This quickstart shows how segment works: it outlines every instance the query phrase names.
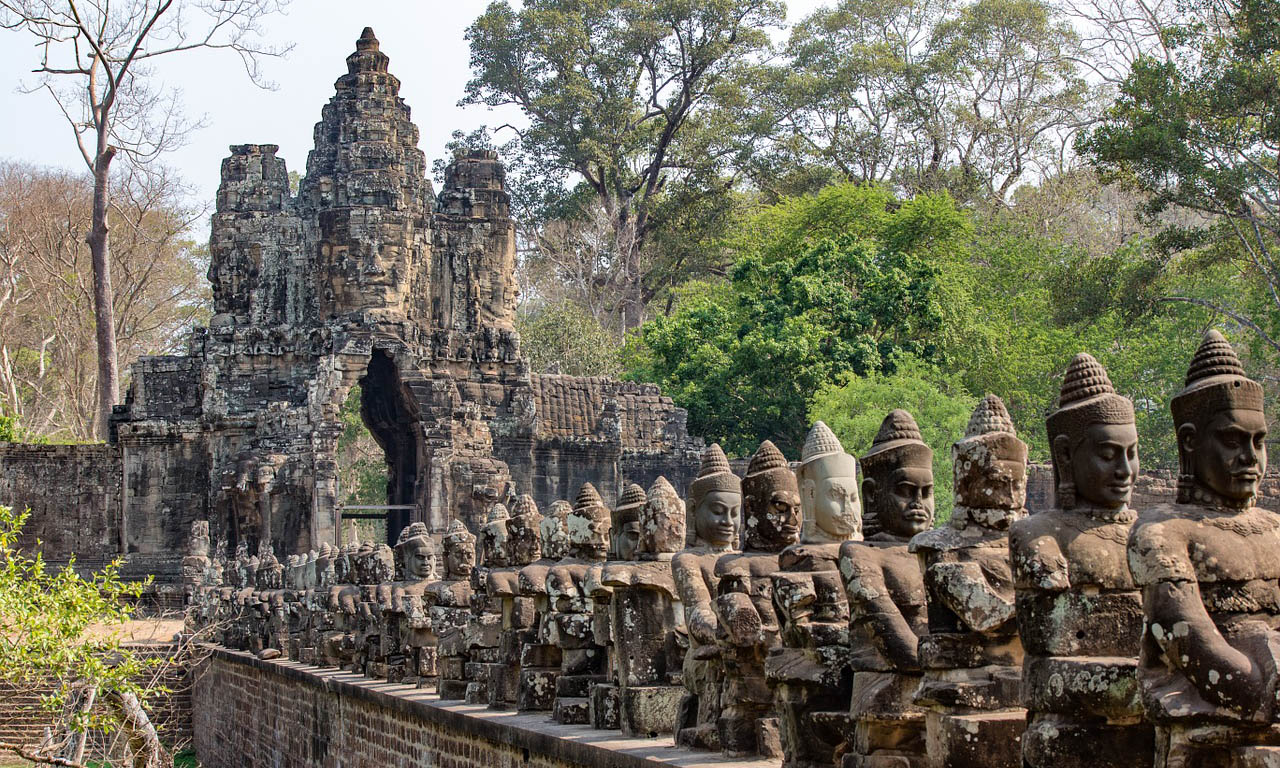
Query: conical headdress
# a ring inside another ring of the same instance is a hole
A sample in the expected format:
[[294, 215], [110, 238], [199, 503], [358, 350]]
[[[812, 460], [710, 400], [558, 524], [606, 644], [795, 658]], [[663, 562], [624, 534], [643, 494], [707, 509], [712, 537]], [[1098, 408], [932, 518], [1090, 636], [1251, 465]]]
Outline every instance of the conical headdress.
[[782, 453], [770, 440], [766, 439], [761, 444], [752, 458], [749, 464], [746, 477], [750, 477], [779, 469], [787, 469], [789, 465]]
[[689, 502], [692, 509], [696, 509], [707, 494], [713, 491], [723, 491], [741, 494], [741, 480], [731, 471], [727, 458], [719, 445], [714, 443], [704, 450], [701, 457], [701, 466], [698, 476], [691, 484], [689, 490]]
[[802, 451], [801, 461], [796, 470], [797, 478], [801, 480], [823, 474], [829, 477], [835, 475], [857, 477], [857, 462], [850, 454], [846, 453], [837, 436], [823, 421], [816, 421], [808, 433]]
[[538, 515], [539, 511], [536, 503], [533, 497], [529, 494], [522, 494], [517, 500], [511, 511], [511, 517], [521, 517], [531, 514]]
[[465, 524], [460, 520], [454, 518], [442, 539], [446, 545], [465, 544], [475, 544], [476, 537], [470, 532]]
[[647, 498], [644, 489], [639, 485], [632, 482], [624, 491], [613, 513], [614, 525], [619, 526], [626, 523], [635, 521], [639, 519], [639, 512], [646, 502]]
[[1176, 427], [1186, 423], [1196, 423], [1211, 415], [1227, 409], [1241, 409], [1263, 411], [1263, 391], [1260, 385], [1246, 376], [1242, 365], [1233, 348], [1223, 335], [1215, 329], [1210, 329], [1205, 335], [1189, 367], [1184, 388], [1171, 401], [1171, 409]]
[[402, 530], [397, 541], [396, 548], [398, 549], [410, 541], [416, 538], [421, 538], [431, 542], [429, 531], [426, 525], [421, 522], [414, 522]]
[[587, 482], [581, 486], [575, 500], [573, 513], [579, 516], [594, 518], [600, 515], [600, 510], [605, 509], [603, 502], [597, 490], [591, 483]]
[[923, 441], [918, 425], [910, 413], [902, 409], [895, 409], [886, 416], [879, 429], [868, 452], [860, 458], [865, 472], [870, 473], [885, 467], [891, 467], [900, 465], [923, 466], [932, 466], [933, 450]]
[[845, 452], [838, 438], [825, 422], [819, 420], [814, 423], [806, 437], [801, 456], [801, 463], [803, 464], [826, 455]]
[[961, 462], [964, 456], [981, 456], [986, 453], [985, 461], [994, 458], [1027, 461], [1028, 446], [1016, 436], [1015, 427], [1002, 400], [994, 394], [987, 394], [978, 404], [970, 418], [964, 437], [953, 445], [952, 456], [956, 464], [957, 479], [962, 472]]
[[1091, 355], [1082, 352], [1076, 355], [1067, 369], [1061, 388], [1058, 407], [1046, 420], [1048, 440], [1052, 445], [1058, 435], [1066, 435], [1074, 448], [1088, 427], [1095, 424], [1134, 424], [1133, 404], [1129, 399], [1117, 394], [1104, 367]]
[[496, 503], [489, 510], [486, 522], [491, 523], [509, 519], [510, 515], [505, 505], [500, 503]]

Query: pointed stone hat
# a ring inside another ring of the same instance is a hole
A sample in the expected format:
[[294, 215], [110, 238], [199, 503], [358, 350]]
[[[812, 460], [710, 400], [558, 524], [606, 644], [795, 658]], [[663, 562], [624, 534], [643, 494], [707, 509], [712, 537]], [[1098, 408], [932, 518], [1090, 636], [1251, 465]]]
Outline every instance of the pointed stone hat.
[[[762, 442], [750, 461], [747, 472], [742, 481], [743, 493], [750, 494], [769, 488], [796, 488], [796, 479], [785, 457], [772, 441], [767, 439]], [[747, 509], [748, 514], [752, 511]]]
[[454, 518], [441, 541], [447, 546], [462, 544], [474, 544], [476, 540], [475, 535], [470, 532], [465, 524], [460, 520]]
[[632, 483], [624, 491], [620, 498], [618, 506], [613, 510], [613, 521], [615, 526], [637, 521], [639, 517], [640, 510], [647, 501], [646, 494], [642, 486]]
[[845, 451], [837, 436], [823, 421], [819, 420], [814, 423], [807, 435], [804, 443], [800, 462], [796, 470], [797, 478], [803, 480], [819, 473], [829, 476], [837, 475], [857, 477], [857, 460]]
[[1057, 408], [1046, 420], [1047, 436], [1051, 446], [1058, 435], [1066, 435], [1074, 447], [1079, 441], [1088, 427], [1095, 424], [1134, 424], [1134, 411], [1132, 402], [1127, 398], [1117, 394], [1104, 367], [1090, 354], [1082, 352], [1074, 357], [1066, 372], [1062, 384]]
[[908, 411], [901, 409], [895, 409], [886, 415], [868, 451], [860, 459], [865, 472], [870, 473], [886, 466], [908, 465], [932, 467], [933, 451], [923, 440], [917, 423]]
[[741, 480], [732, 472], [726, 456], [718, 443], [713, 443], [704, 450], [701, 457], [701, 465], [698, 476], [691, 484], [689, 490], [689, 504], [692, 509], [696, 509], [707, 494], [713, 491], [722, 491], [741, 494]]
[[1186, 423], [1197, 423], [1209, 415], [1230, 409], [1264, 411], [1262, 386], [1247, 377], [1240, 361], [1231, 345], [1219, 331], [1211, 328], [1205, 335], [1189, 366], [1184, 388], [1171, 399], [1170, 406], [1176, 427]]
[[581, 486], [575, 499], [572, 514], [582, 517], [586, 517], [594, 519], [600, 517], [602, 510], [606, 515], [608, 511], [595, 487], [589, 481]]
[[991, 456], [1003, 459], [1027, 461], [1028, 446], [1017, 437], [1013, 422], [1001, 397], [988, 393], [978, 404], [971, 416], [964, 437], [953, 445], [953, 457], [957, 462], [967, 457], [976, 457], [987, 451]]

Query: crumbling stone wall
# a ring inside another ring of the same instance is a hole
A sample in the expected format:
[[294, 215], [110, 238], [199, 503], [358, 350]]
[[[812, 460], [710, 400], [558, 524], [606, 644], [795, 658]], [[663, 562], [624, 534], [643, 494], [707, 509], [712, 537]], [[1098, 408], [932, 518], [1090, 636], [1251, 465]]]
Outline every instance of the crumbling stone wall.
[[32, 445], [0, 443], [0, 503], [18, 510], [29, 509], [31, 513], [18, 544], [28, 551], [39, 549], [50, 563], [64, 563], [74, 554], [80, 563], [87, 566], [99, 565], [109, 561], [120, 551], [122, 539], [121, 522], [122, 465], [118, 447], [108, 445]]

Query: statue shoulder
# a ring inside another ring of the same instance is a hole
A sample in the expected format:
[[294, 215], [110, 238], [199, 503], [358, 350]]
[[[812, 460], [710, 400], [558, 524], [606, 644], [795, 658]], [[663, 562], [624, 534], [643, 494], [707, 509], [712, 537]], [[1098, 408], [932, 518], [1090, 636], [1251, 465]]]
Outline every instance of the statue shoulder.
[[1145, 586], [1164, 581], [1195, 581], [1195, 571], [1189, 555], [1189, 545], [1198, 524], [1196, 518], [1197, 510], [1187, 505], [1161, 504], [1140, 511], [1130, 532], [1127, 544], [1129, 567], [1136, 585]]

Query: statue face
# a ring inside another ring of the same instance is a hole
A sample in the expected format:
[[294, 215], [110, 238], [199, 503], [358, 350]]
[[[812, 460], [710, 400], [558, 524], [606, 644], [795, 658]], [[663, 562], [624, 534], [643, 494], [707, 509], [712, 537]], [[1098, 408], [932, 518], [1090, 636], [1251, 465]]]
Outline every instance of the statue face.
[[540, 524], [540, 529], [543, 557], [554, 559], [564, 557], [568, 549], [567, 533], [561, 520], [550, 515], [543, 518]]
[[1264, 414], [1257, 411], [1240, 409], [1232, 409], [1217, 413], [1200, 428], [1180, 428], [1179, 435], [1184, 451], [1190, 451], [1197, 481], [1222, 497], [1232, 501], [1245, 502], [1256, 494], [1258, 483], [1266, 469], [1266, 450], [1265, 439], [1267, 432]]
[[956, 463], [955, 493], [957, 502], [970, 508], [1021, 509], [1025, 503], [1026, 477], [1026, 462], [1019, 458], [1009, 458], [995, 454], [973, 457], [962, 455], [955, 457]]
[[798, 542], [800, 538], [801, 511], [799, 494], [795, 491], [787, 489], [775, 489], [770, 494], [766, 504], [757, 519], [757, 536], [760, 541], [771, 543], [781, 548]]
[[575, 556], [591, 559], [605, 559], [609, 552], [611, 519], [608, 510], [601, 507], [594, 516], [588, 517], [576, 513], [568, 516], [568, 537]]
[[1139, 467], [1137, 451], [1138, 435], [1134, 424], [1093, 424], [1085, 432], [1084, 437], [1070, 454], [1069, 467], [1077, 498], [1089, 504], [1106, 509], [1122, 509], [1129, 503]]
[[446, 567], [450, 576], [455, 579], [468, 579], [475, 568], [475, 552], [473, 546], [457, 544], [447, 548], [445, 554]]
[[432, 578], [434, 571], [434, 549], [427, 540], [420, 538], [414, 538], [404, 543], [402, 550], [406, 580], [418, 581]]
[[616, 546], [616, 551], [620, 560], [630, 561], [636, 559], [640, 537], [640, 524], [637, 520], [623, 524], [622, 528], [617, 537]]
[[742, 498], [740, 494], [729, 491], [711, 491], [704, 496], [694, 513], [695, 531], [697, 538], [716, 548], [732, 547], [736, 545], [741, 522], [741, 514]]
[[805, 481], [805, 489], [809, 502], [808, 514], [813, 515], [813, 523], [820, 529], [835, 538], [846, 539], [860, 532], [862, 526], [861, 517], [861, 510], [856, 477], [850, 476], [828, 476]]
[[901, 537], [909, 537], [930, 529], [933, 525], [935, 508], [933, 473], [931, 467], [913, 466], [901, 466], [893, 470], [886, 479], [886, 488], [875, 490], [876, 510], [881, 528], [890, 534]]

